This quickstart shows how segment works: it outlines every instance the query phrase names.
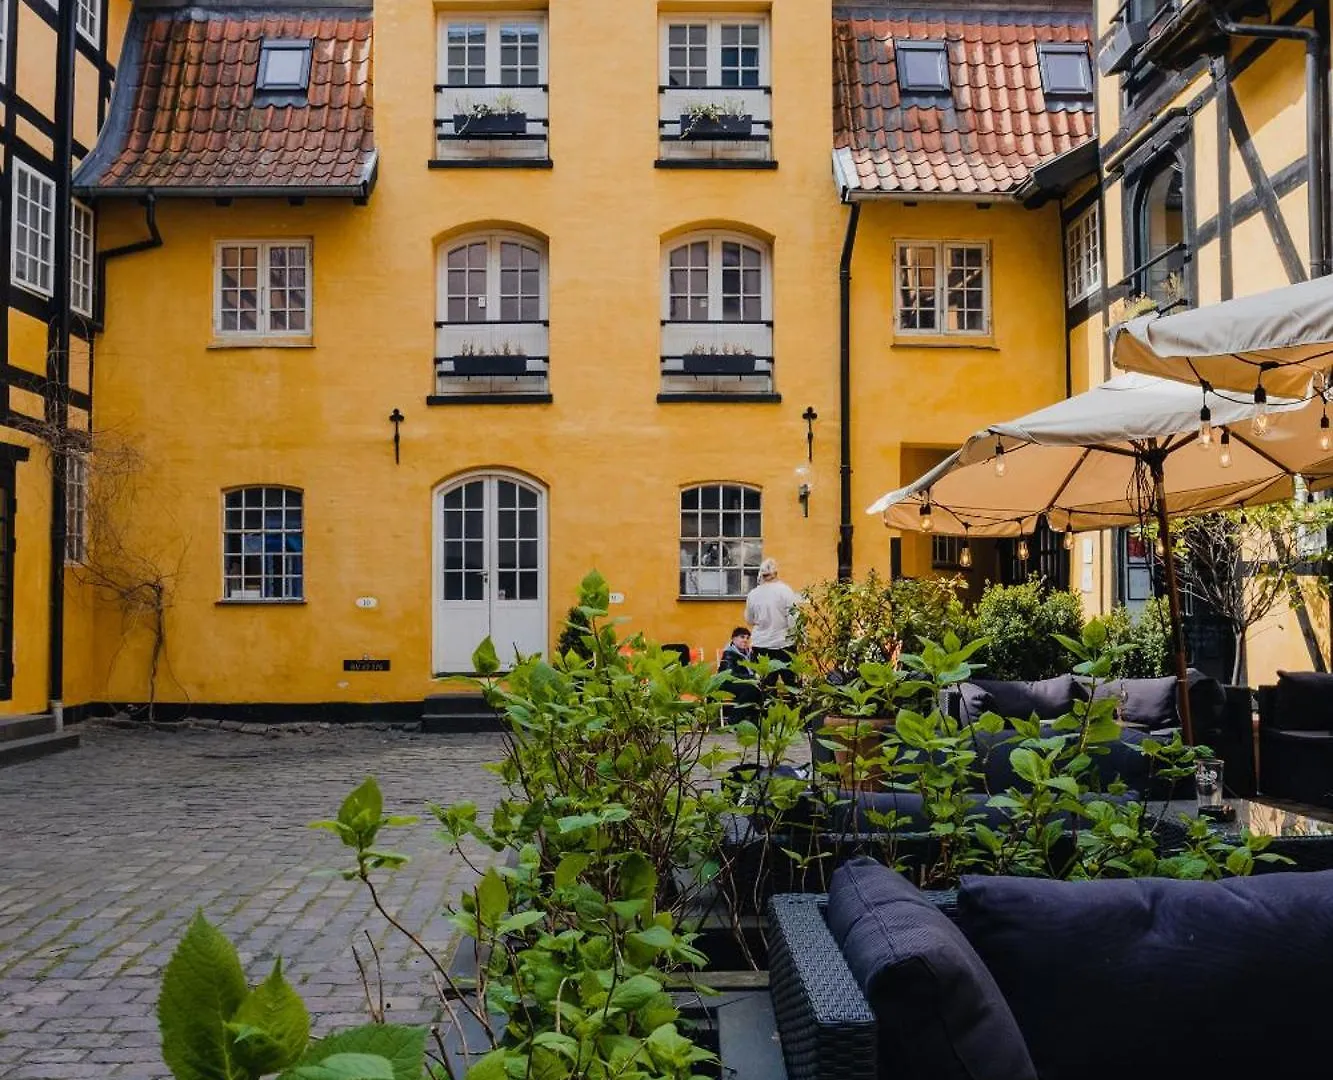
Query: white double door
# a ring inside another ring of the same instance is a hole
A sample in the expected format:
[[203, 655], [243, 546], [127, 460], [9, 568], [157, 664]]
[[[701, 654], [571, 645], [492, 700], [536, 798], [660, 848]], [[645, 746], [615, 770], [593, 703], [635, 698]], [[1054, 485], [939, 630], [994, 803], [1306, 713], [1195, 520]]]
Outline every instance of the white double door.
[[436, 491], [434, 503], [435, 535], [433, 667], [436, 674], [473, 671], [472, 653], [489, 635], [504, 666], [511, 666], [515, 656], [547, 652], [546, 492], [530, 481], [506, 474], [476, 474], [448, 483]]

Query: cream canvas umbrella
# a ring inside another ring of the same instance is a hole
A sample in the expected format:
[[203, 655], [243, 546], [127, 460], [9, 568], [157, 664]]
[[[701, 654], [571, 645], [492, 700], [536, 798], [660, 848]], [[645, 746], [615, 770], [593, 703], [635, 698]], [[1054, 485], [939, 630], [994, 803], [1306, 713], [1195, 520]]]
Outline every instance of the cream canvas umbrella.
[[[869, 509], [891, 527], [966, 536], [1022, 536], [1031, 533], [1043, 516], [1051, 529], [1073, 532], [1157, 520], [1164, 543], [1169, 545], [1169, 516], [1266, 503], [1294, 496], [1294, 476], [1301, 473], [1316, 487], [1333, 480], [1333, 449], [1318, 405], [1277, 401], [1263, 414], [1251, 403], [1145, 375], [1122, 375], [1089, 391], [1020, 418], [987, 427], [920, 479], [877, 500]], [[1185, 683], [1178, 590], [1172, 560], [1165, 563], [1178, 677]], [[1187, 699], [1181, 690], [1181, 714], [1187, 740], [1192, 738]], [[1254, 434], [1255, 415], [1263, 415], [1264, 436]]]
[[1333, 364], [1333, 277], [1324, 277], [1167, 316], [1145, 315], [1110, 328], [1113, 364], [1125, 371], [1145, 373], [1184, 382], [1252, 395], [1261, 384], [1265, 393], [1297, 400], [1326, 389]]

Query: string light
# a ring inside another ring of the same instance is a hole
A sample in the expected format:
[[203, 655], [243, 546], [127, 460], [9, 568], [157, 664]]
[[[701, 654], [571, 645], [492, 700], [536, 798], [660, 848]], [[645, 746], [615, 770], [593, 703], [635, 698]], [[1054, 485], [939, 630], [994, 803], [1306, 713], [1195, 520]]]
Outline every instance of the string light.
[[1252, 431], [1256, 437], [1263, 437], [1269, 429], [1269, 412], [1267, 392], [1260, 381], [1256, 386], [1254, 393], [1254, 400], [1255, 410], [1252, 422]]
[[1154, 542], [1154, 554], [1160, 559], [1164, 558], [1166, 553], [1164, 542], [1159, 535]]
[[964, 523], [964, 529], [965, 533], [960, 554], [959, 563], [962, 568], [967, 569], [971, 567], [973, 563], [969, 539], [969, 526]]
[[1205, 451], [1211, 447], [1213, 440], [1213, 436], [1211, 420], [1211, 411], [1205, 403], [1200, 412], [1200, 419], [1198, 435], [1198, 446]]
[[1223, 428], [1220, 440], [1220, 446], [1219, 465], [1223, 468], [1229, 468], [1232, 463], [1232, 458], [1230, 448], [1230, 434], [1229, 429]]
[[1321, 415], [1319, 445], [1321, 450], [1327, 452], [1333, 449], [1333, 432], [1330, 431], [1330, 421], [1326, 411], [1326, 400], [1323, 414]]
[[920, 527], [922, 531], [928, 533], [932, 531], [934, 526], [932, 507], [928, 496], [921, 506], [919, 511], [920, 521]]
[[994, 468], [996, 477], [1004, 477], [1007, 471], [1007, 463], [1005, 457], [1005, 451], [1001, 443], [997, 440], [994, 459]]
[[1017, 547], [1017, 558], [1023, 562], [1027, 561], [1030, 553], [1026, 538], [1020, 537]]
[[1071, 526], [1067, 525], [1064, 531], [1063, 542], [1064, 549], [1072, 551], [1075, 545], [1075, 536]]

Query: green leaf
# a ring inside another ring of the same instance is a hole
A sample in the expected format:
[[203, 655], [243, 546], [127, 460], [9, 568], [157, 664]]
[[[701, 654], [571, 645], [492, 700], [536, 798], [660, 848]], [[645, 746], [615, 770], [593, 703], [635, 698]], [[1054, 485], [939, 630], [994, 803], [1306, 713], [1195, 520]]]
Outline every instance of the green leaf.
[[507, 1049], [501, 1048], [490, 1051], [482, 1057], [469, 1068], [466, 1074], [465, 1080], [507, 1080], [507, 1071], [505, 1065], [508, 1054]]
[[379, 828], [383, 809], [382, 795], [375, 777], [367, 777], [365, 781], [351, 792], [344, 800], [339, 809], [338, 822], [352, 833], [356, 840], [353, 846], [368, 847], [373, 843]]
[[246, 1029], [244, 1036], [235, 1039], [235, 1057], [239, 1064], [255, 1075], [265, 1075], [279, 1071], [300, 1060], [309, 1040], [309, 1015], [301, 999], [283, 977], [279, 959], [268, 978], [248, 994], [235, 1013], [229, 1026], [230, 1030]]
[[[338, 1056], [358, 1056], [384, 1059], [389, 1065], [388, 1080], [421, 1080], [425, 1065], [426, 1028], [374, 1023], [334, 1034], [311, 1045], [298, 1069], [328, 1063], [329, 1059]], [[290, 1070], [280, 1075], [279, 1080], [348, 1080], [343, 1074], [327, 1077]]]
[[671, 930], [664, 926], [654, 925], [642, 931], [629, 935], [632, 939], [652, 948], [665, 949], [672, 947], [676, 940]]
[[646, 906], [647, 901], [640, 899], [635, 900], [611, 901], [608, 905], [614, 913], [622, 919], [627, 921], [631, 920], [641, 913]]
[[644, 974], [634, 976], [617, 986], [611, 996], [609, 1004], [613, 1007], [632, 1012], [641, 1007], [661, 991], [661, 987], [656, 980]]
[[473, 670], [484, 676], [492, 675], [499, 670], [500, 665], [495, 646], [488, 635], [477, 647], [473, 654], [472, 659]]
[[361, 1053], [335, 1053], [316, 1063], [300, 1065], [283, 1074], [280, 1080], [395, 1080], [394, 1070], [391, 1062], [380, 1055]]
[[231, 943], [198, 912], [172, 955], [164, 975], [157, 1011], [162, 1038], [162, 1057], [176, 1080], [233, 1080], [237, 1075], [230, 1065], [232, 1034], [226, 1028], [249, 991], [235, 950]]
[[595, 826], [601, 823], [601, 818], [598, 814], [587, 813], [576, 815], [568, 815], [557, 820], [558, 831], [563, 834], [581, 829]]
[[649, 900], [655, 895], [658, 879], [656, 872], [646, 857], [638, 852], [631, 852], [620, 864], [620, 896], [625, 899], [640, 899]]
[[515, 914], [501, 921], [497, 929], [500, 934], [506, 934], [517, 933], [542, 921], [545, 917], [545, 912], [538, 910], [527, 910]]
[[556, 868], [554, 875], [554, 884], [556, 888], [562, 888], [572, 884], [589, 864], [592, 858], [590, 854], [584, 853], [572, 853], [564, 856]]
[[534, 1046], [544, 1047], [562, 1055], [572, 1061], [577, 1062], [579, 1057], [579, 1044], [577, 1040], [565, 1034], [547, 1030], [537, 1034], [532, 1041]]
[[509, 893], [504, 881], [494, 867], [489, 868], [477, 886], [478, 918], [482, 926], [495, 927], [508, 910], [509, 902]]

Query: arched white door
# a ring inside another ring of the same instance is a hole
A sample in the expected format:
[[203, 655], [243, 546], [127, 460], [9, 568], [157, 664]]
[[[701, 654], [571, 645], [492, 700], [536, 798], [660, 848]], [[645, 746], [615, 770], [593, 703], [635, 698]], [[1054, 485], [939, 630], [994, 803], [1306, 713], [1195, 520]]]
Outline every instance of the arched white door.
[[433, 665], [435, 673], [471, 672], [473, 651], [489, 635], [503, 664], [510, 667], [516, 654], [545, 653], [547, 632], [546, 512], [545, 492], [533, 482], [506, 474], [475, 474], [443, 485], [434, 496], [435, 543]]

